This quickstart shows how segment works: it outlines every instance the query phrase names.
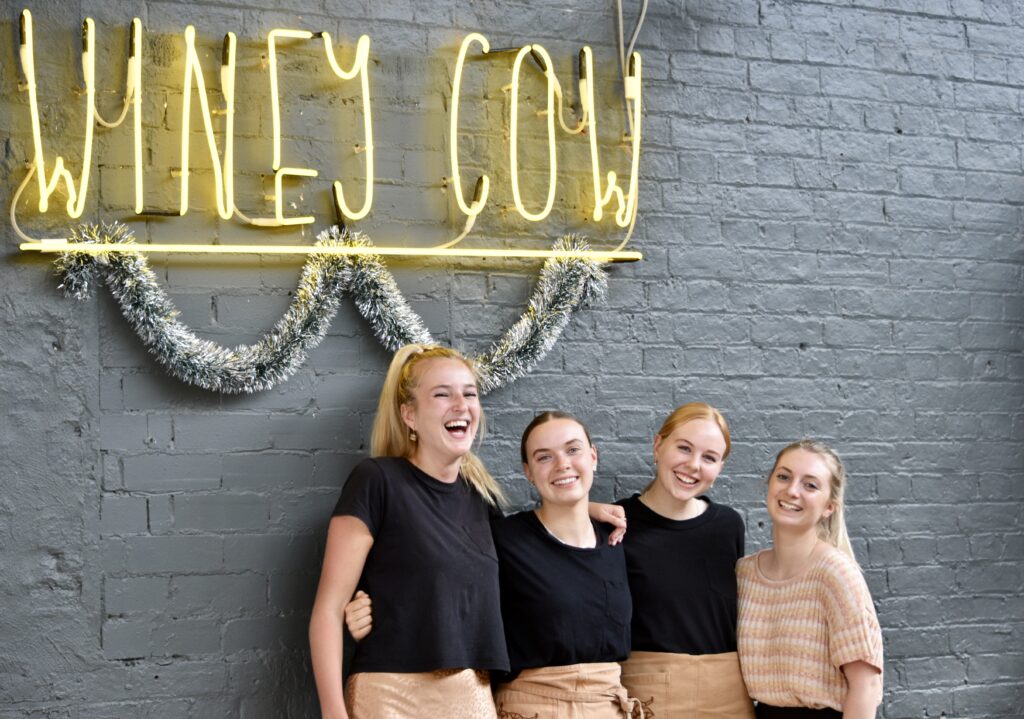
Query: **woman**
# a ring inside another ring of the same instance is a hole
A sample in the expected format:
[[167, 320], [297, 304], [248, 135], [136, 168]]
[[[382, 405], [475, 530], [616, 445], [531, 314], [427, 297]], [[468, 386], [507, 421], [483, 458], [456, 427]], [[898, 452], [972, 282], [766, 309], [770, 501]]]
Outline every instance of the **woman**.
[[502, 613], [511, 668], [494, 695], [499, 718], [540, 717], [547, 719], [620, 719], [631, 716], [633, 705], [621, 683], [619, 661], [629, 655], [631, 605], [622, 545], [612, 546], [607, 541], [612, 528], [592, 521], [588, 515], [589, 494], [598, 456], [587, 428], [571, 414], [546, 412], [534, 418], [522, 434], [521, 451], [524, 472], [541, 499], [540, 507], [493, 522], [492, 529], [499, 559]]
[[[470, 450], [483, 419], [472, 364], [457, 351], [435, 346], [410, 345], [397, 352], [388, 371], [380, 397], [372, 435], [372, 459], [364, 460], [351, 472], [330, 524], [322, 572], [310, 623], [310, 641], [314, 673], [323, 717], [333, 719], [403, 716], [477, 719], [495, 716], [487, 671], [509, 670], [500, 612], [497, 559], [488, 523], [503, 492]], [[378, 597], [375, 609], [379, 629], [357, 646], [344, 696], [342, 689], [342, 612], [358, 586]]]
[[737, 512], [706, 497], [731, 450], [730, 432], [723, 414], [707, 404], [696, 402], [679, 406], [667, 418], [653, 440], [655, 477], [643, 492], [620, 502], [625, 509], [630, 532], [624, 543], [633, 608], [631, 657], [623, 663], [622, 680], [630, 695], [638, 698], [646, 710], [658, 717], [753, 719], [753, 707], [741, 675], [736, 643], [737, 595], [735, 564], [744, 553], [744, 524]]
[[836, 453], [823, 443], [804, 439], [784, 448], [778, 455], [767, 485], [767, 508], [772, 521], [773, 547], [742, 559], [737, 566], [739, 589], [739, 649], [744, 678], [752, 697], [758, 701], [758, 719], [822, 718], [873, 719], [881, 699], [882, 638], [873, 603], [848, 538], [844, 518], [845, 468]]
[[[570, 414], [547, 411], [532, 420], [521, 437], [522, 469], [542, 500], [539, 508], [492, 521], [491, 526], [500, 566], [501, 606], [511, 670], [495, 676], [497, 712], [502, 719], [525, 717], [592, 719], [621, 719], [642, 712], [628, 696], [619, 679], [619, 662], [629, 654], [631, 606], [622, 545], [609, 542], [614, 527], [591, 520], [589, 513], [602, 516], [602, 506], [587, 504], [598, 456], [587, 428]], [[354, 638], [361, 639], [379, 631], [384, 621], [377, 605], [371, 609], [370, 598], [362, 594], [346, 608], [346, 620]]]

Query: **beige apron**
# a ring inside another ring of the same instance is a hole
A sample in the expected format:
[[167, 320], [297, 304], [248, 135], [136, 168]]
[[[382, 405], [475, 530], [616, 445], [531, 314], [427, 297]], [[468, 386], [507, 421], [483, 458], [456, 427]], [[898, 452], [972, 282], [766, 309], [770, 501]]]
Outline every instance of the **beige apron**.
[[624, 719], [632, 716], [643, 717], [642, 712], [636, 702], [628, 696], [619, 679], [620, 669], [618, 664], [611, 662], [525, 669], [513, 682], [502, 685], [494, 695], [499, 719]]
[[345, 701], [351, 719], [496, 719], [496, 715], [487, 672], [464, 669], [450, 669], [420, 673], [387, 673], [363, 672], [352, 675], [346, 684]]
[[743, 681], [737, 653], [698, 655], [634, 651], [628, 660], [622, 663], [622, 683], [644, 708], [647, 719], [754, 719], [754, 709]]

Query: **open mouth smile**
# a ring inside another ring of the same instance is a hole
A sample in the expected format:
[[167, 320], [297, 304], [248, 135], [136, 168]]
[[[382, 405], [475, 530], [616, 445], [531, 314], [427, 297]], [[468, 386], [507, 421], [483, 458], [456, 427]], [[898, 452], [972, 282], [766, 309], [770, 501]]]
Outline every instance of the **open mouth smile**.
[[462, 419], [457, 420], [453, 420], [445, 423], [444, 426], [448, 433], [457, 438], [463, 438], [467, 436], [470, 424], [468, 420]]
[[675, 471], [674, 475], [677, 480], [687, 487], [691, 487], [695, 486], [699, 484], [699, 480], [695, 478], [689, 476]]
[[799, 512], [803, 509], [799, 506], [785, 501], [779, 500], [777, 505], [785, 511]]
[[578, 482], [579, 480], [578, 476], [573, 476], [555, 480], [552, 484], [553, 486], [558, 487], [565, 487], [570, 486]]

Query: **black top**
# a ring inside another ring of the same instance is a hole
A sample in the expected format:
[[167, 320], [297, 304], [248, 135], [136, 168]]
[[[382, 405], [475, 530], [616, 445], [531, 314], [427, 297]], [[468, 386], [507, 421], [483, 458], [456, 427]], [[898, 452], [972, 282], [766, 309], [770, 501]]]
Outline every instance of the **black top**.
[[429, 476], [404, 458], [383, 457], [364, 460], [351, 472], [333, 515], [351, 515], [363, 521], [375, 538], [358, 585], [373, 598], [374, 630], [357, 645], [351, 672], [423, 672], [449, 668], [505, 670], [508, 664], [500, 612], [497, 558], [489, 526], [492, 508], [465, 480], [446, 483]]
[[641, 502], [638, 495], [617, 502], [626, 510], [628, 530], [624, 543], [630, 588], [634, 607], [632, 623], [632, 650], [680, 653], [696, 655], [736, 652], [737, 600], [736, 561], [744, 555], [744, 523], [735, 510], [699, 497], [709, 505], [702, 514], [692, 519], [677, 521], [659, 515]]
[[533, 511], [525, 511], [494, 522], [492, 528], [500, 563], [501, 604], [512, 674], [496, 678], [508, 682], [523, 669], [539, 667], [625, 660], [629, 656], [631, 604], [622, 545], [609, 548], [607, 541], [610, 528], [596, 523], [597, 547], [588, 549], [572, 547], [563, 543], [549, 533]]

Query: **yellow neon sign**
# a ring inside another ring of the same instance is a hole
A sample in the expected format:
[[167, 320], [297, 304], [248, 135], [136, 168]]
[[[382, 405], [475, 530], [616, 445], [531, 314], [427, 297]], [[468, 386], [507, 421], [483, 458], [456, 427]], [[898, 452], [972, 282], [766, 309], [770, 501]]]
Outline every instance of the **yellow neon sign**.
[[[566, 134], [586, 133], [590, 151], [594, 198], [593, 219], [599, 222], [608, 211], [618, 227], [629, 227], [628, 238], [636, 219], [642, 110], [641, 66], [639, 53], [631, 55], [624, 91], [634, 123], [627, 140], [632, 155], [627, 185], [612, 170], [602, 173], [598, 148], [593, 55], [589, 46], [580, 51], [579, 89], [581, 118], [571, 126], [566, 122], [563, 93], [550, 56], [543, 46], [532, 43], [517, 50], [511, 70], [509, 129], [510, 182], [514, 204], [520, 215], [533, 223], [545, 219], [553, 209], [558, 177], [555, 121]], [[351, 206], [340, 180], [332, 183], [335, 206], [347, 220], [365, 219], [372, 207], [375, 183], [372, 108], [369, 84], [369, 36], [359, 36], [350, 66], [342, 68], [329, 33], [274, 28], [267, 36], [267, 52], [271, 106], [274, 185], [274, 216], [250, 219], [235, 208], [234, 145], [236, 42], [234, 33], [226, 34], [219, 76], [225, 109], [212, 109], [195, 42], [195, 28], [189, 24], [184, 31], [185, 54], [182, 87], [182, 124], [179, 216], [187, 213], [189, 204], [190, 130], [193, 82], [199, 98], [204, 133], [213, 171], [218, 216], [226, 220], [236, 217], [258, 226], [294, 226], [315, 223], [313, 215], [285, 216], [283, 182], [286, 177], [316, 178], [320, 173], [313, 168], [283, 166], [280, 80], [277, 73], [280, 41], [322, 39], [327, 62], [335, 76], [344, 81], [360, 79], [365, 145], [356, 152], [366, 152], [365, 189], [361, 206]], [[20, 56], [29, 96], [34, 152], [29, 173], [12, 202], [12, 226], [25, 240], [13, 216], [22, 189], [35, 173], [39, 189], [39, 212], [47, 213], [51, 196], [63, 185], [67, 195], [66, 211], [71, 218], [79, 218], [84, 210], [91, 172], [94, 125], [115, 128], [125, 120], [129, 109], [133, 110], [135, 213], [143, 214], [142, 107], [142, 23], [137, 17], [132, 20], [124, 105], [118, 121], [106, 122], [96, 108], [96, 77], [95, 24], [90, 17], [83, 22], [82, 68], [86, 100], [86, 122], [82, 166], [76, 181], [59, 154], [48, 174], [41, 134], [31, 12], [22, 12]], [[520, 100], [523, 65], [530, 56], [545, 76], [545, 105], [535, 113], [546, 120], [548, 159], [548, 189], [539, 212], [526, 207], [520, 181]], [[463, 192], [458, 139], [463, 73], [473, 45], [478, 44], [483, 55], [502, 57], [498, 52], [491, 54], [489, 40], [478, 32], [464, 37], [458, 51], [453, 78], [449, 130], [449, 160], [456, 204], [469, 221], [457, 240], [422, 252], [441, 255], [467, 235], [489, 198], [491, 176], [482, 173], [472, 200]], [[223, 156], [219, 152], [212, 115], [225, 114]], [[516, 255], [500, 249], [494, 256], [558, 256], [548, 253]], [[458, 256], [493, 256], [461, 249], [450, 251]], [[417, 255], [422, 251], [409, 248], [399, 254]], [[266, 247], [262, 252], [281, 249]]]

